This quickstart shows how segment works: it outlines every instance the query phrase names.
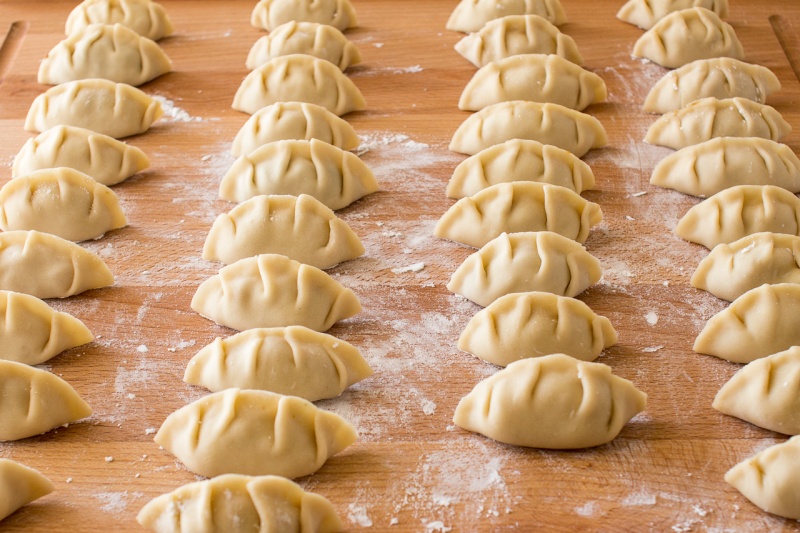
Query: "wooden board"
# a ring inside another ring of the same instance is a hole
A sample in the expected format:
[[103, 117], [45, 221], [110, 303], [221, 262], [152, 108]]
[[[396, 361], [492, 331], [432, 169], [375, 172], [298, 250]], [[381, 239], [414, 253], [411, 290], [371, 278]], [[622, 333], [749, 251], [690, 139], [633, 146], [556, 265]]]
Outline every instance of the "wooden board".
[[[478, 307], [447, 292], [448, 277], [472, 250], [431, 236], [436, 219], [453, 203], [444, 196], [445, 184], [461, 157], [446, 150], [451, 134], [468, 114], [457, 110], [458, 96], [475, 69], [452, 50], [460, 35], [443, 29], [455, 2], [416, 0], [356, 0], [361, 26], [348, 34], [364, 54], [364, 64], [349, 72], [368, 100], [368, 110], [348, 116], [369, 149], [361, 155], [380, 180], [381, 191], [340, 212], [365, 242], [366, 255], [331, 272], [360, 296], [365, 311], [330, 331], [361, 348], [376, 375], [321, 406], [347, 417], [361, 431], [360, 441], [299, 483], [331, 499], [349, 529], [405, 531], [592, 530], [614, 531], [797, 530], [799, 524], [762, 513], [722, 480], [727, 468], [785, 437], [720, 414], [709, 405], [718, 390], [739, 366], [691, 352], [694, 336], [725, 303], [689, 286], [690, 275], [706, 251], [671, 235], [676, 222], [696, 200], [648, 185], [651, 168], [670, 151], [640, 142], [653, 118], [639, 110], [646, 93], [665, 70], [630, 58], [631, 47], [642, 31], [614, 19], [621, 1], [563, 0], [570, 22], [561, 29], [575, 38], [589, 68], [601, 75], [609, 86], [609, 102], [589, 109], [606, 127], [611, 145], [585, 157], [597, 176], [598, 188], [584, 195], [602, 206], [606, 220], [593, 231], [586, 245], [603, 263], [605, 278], [580, 297], [597, 312], [612, 319], [620, 340], [599, 359], [650, 395], [647, 411], [634, 419], [613, 443], [591, 450], [560, 452], [509, 447], [451, 426], [457, 400], [497, 369], [457, 350], [456, 338]], [[220, 268], [199, 258], [203, 242], [213, 219], [233, 206], [217, 199], [217, 184], [232, 161], [229, 144], [247, 117], [229, 108], [250, 46], [263, 33], [249, 26], [250, 0], [163, 1], [178, 31], [162, 43], [176, 70], [143, 88], [172, 102], [172, 114], [146, 134], [128, 140], [150, 154], [153, 168], [115, 188], [124, 203], [131, 225], [85, 246], [103, 255], [117, 278], [116, 286], [51, 304], [84, 320], [98, 338], [93, 344], [64, 353], [43, 366], [70, 382], [95, 410], [90, 419], [36, 438], [0, 445], [0, 455], [36, 467], [53, 480], [57, 491], [2, 522], [7, 531], [136, 531], [135, 514], [151, 498], [198, 478], [152, 441], [152, 433], [171, 412], [206, 393], [181, 381], [185, 364], [202, 345], [231, 332], [194, 314], [188, 305], [197, 285]], [[21, 127], [31, 101], [46, 88], [35, 83], [38, 62], [62, 37], [62, 27], [73, 1], [0, 1], [0, 32], [8, 32], [0, 53], [0, 184], [9, 179], [11, 159], [29, 136]], [[735, 1], [729, 19], [743, 42], [748, 60], [772, 68], [784, 86], [770, 101], [796, 129], [800, 129], [800, 87], [790, 62], [800, 51], [791, 35], [800, 25], [800, 3]], [[421, 261], [426, 267], [418, 272], [392, 272]], [[798, 151], [800, 135], [792, 133], [785, 141]]]

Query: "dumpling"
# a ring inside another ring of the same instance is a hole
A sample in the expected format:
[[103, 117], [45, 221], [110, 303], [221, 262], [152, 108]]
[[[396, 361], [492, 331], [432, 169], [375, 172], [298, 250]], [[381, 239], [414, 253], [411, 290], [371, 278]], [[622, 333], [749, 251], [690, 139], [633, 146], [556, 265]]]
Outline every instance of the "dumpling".
[[750, 458], [738, 464], [726, 473], [725, 480], [761, 509], [767, 512], [791, 519], [800, 519], [800, 493], [797, 489], [797, 481], [800, 477], [800, 437], [793, 437], [786, 442], [769, 447]]
[[259, 147], [272, 142], [283, 140], [308, 140], [317, 139], [344, 150], [353, 150], [359, 146], [359, 139], [354, 129], [349, 123], [322, 107], [314, 104], [294, 102], [280, 102], [261, 109], [251, 116], [238, 132], [233, 142], [232, 153], [235, 157], [246, 155]]
[[346, 207], [357, 200], [378, 190], [378, 184], [372, 171], [355, 155], [313, 138], [311, 141], [297, 140], [276, 141], [260, 147], [237, 159], [222, 179], [220, 186], [220, 198], [233, 202], [242, 202], [258, 195], [294, 195], [309, 194], [331, 209], [336, 210]]
[[343, 530], [343, 525], [332, 504], [322, 496], [306, 491], [290, 480], [276, 476], [263, 476], [253, 477], [234, 474], [226, 474], [207, 480], [187, 484], [171, 492], [155, 498], [142, 508], [137, 517], [138, 524], [158, 533], [208, 532], [307, 532], [330, 533]]
[[542, 292], [525, 292], [502, 296], [473, 316], [459, 338], [458, 348], [488, 362], [501, 366], [506, 366], [517, 360], [544, 356], [555, 353], [562, 353], [583, 361], [594, 361], [603, 350], [617, 343], [617, 334], [610, 321], [605, 317], [597, 315], [584, 303], [573, 298]]
[[87, 327], [78, 319], [66, 313], [56, 311], [36, 297], [11, 291], [0, 290], [0, 359], [13, 361], [30, 365], [38, 365], [66, 350], [91, 342], [94, 337]]
[[800, 283], [800, 237], [791, 235], [763, 232], [747, 236], [730, 244], [720, 244], [713, 248], [712, 252], [700, 262], [691, 280], [692, 286], [705, 290], [721, 299], [732, 301], [746, 292], [763, 284]]
[[441, 217], [434, 230], [436, 236], [478, 248], [503, 233], [538, 231], [550, 231], [581, 243], [586, 241], [591, 227], [601, 222], [602, 214], [600, 207], [563, 187], [531, 182], [514, 182], [493, 185], [470, 197], [462, 198]]
[[595, 182], [594, 174], [589, 166], [570, 152], [551, 145], [546, 145], [530, 140], [513, 139], [500, 144], [492, 146], [465, 160], [457, 166], [447, 186], [446, 192], [448, 197], [457, 199], [473, 195], [493, 185], [518, 181], [530, 181], [562, 186], [578, 193], [594, 188]]
[[[54, 87], [35, 98], [26, 118], [25, 127], [26, 131], [43, 132], [58, 125], [68, 125], [87, 129], [116, 138], [120, 138], [143, 133], [149, 129], [151, 125], [163, 115], [161, 104], [143, 92], [129, 85], [116, 83], [101, 79], [75, 81]], [[85, 109], [91, 109], [92, 113], [87, 113]]]
[[82, 241], [101, 237], [108, 231], [126, 226], [127, 222], [116, 194], [110, 189], [78, 171], [67, 168], [56, 168], [36, 171], [26, 176], [16, 178], [6, 183], [0, 190], [0, 227], [3, 231], [24, 230], [35, 230], [53, 234], [71, 241]]
[[555, 104], [518, 101], [500, 103], [489, 106], [467, 118], [456, 131], [449, 146], [451, 151], [473, 155], [484, 149], [511, 139], [529, 139], [556, 146], [569, 151], [579, 157], [585, 155], [590, 149], [604, 147], [607, 143], [607, 135], [602, 125], [595, 117]]
[[698, 100], [677, 111], [662, 115], [649, 129], [644, 140], [648, 143], [678, 149], [704, 142], [717, 137], [756, 137], [778, 141], [791, 131], [791, 127], [774, 108], [742, 98], [735, 98], [720, 100], [712, 97]]
[[504, 443], [522, 446], [551, 449], [574, 449], [598, 446], [613, 440], [628, 421], [645, 408], [647, 395], [639, 390], [629, 381], [611, 374], [611, 367], [599, 363], [583, 362], [563, 354], [551, 354], [543, 357], [519, 360], [476, 385], [474, 389], [459, 402], [453, 420], [456, 425]]
[[361, 55], [359, 49], [350, 41], [339, 30], [332, 26], [318, 23], [290, 21], [272, 30], [268, 35], [262, 37], [254, 44], [249, 53], [246, 62], [246, 67], [252, 70], [266, 63], [272, 58], [294, 54], [304, 54], [328, 61], [337, 66], [343, 71], [350, 66], [361, 62]]
[[602, 271], [599, 261], [586, 251], [582, 245], [552, 232], [543, 231], [521, 233], [503, 234], [491, 241], [464, 261], [453, 274], [447, 286], [450, 291], [463, 296], [481, 306], [487, 306], [506, 294], [539, 291], [573, 297], [601, 279]]
[[678, 223], [675, 233], [683, 239], [700, 244], [710, 249], [721, 243], [731, 243], [751, 234], [762, 232], [770, 232], [794, 235], [800, 235], [800, 200], [793, 194], [781, 188], [773, 186], [756, 186], [742, 185], [723, 190], [690, 209]]
[[54, 488], [51, 482], [38, 471], [8, 459], [0, 458], [0, 520], [4, 519], [20, 508], [52, 492]]
[[792, 192], [800, 192], [800, 160], [788, 146], [766, 139], [742, 137], [722, 137], [684, 148], [662, 159], [655, 168], [650, 179], [651, 184], [669, 188], [697, 196], [710, 196], [728, 188], [740, 185], [772, 185], [786, 189]]
[[600, 76], [556, 55], [526, 54], [509, 57], [490, 63], [478, 70], [463, 90], [458, 107], [463, 110], [477, 111], [498, 103], [512, 101], [527, 101], [558, 104], [571, 109], [582, 110], [594, 103], [605, 101], [607, 94], [606, 85]]
[[215, 392], [229, 388], [256, 389], [300, 397], [312, 401], [337, 397], [350, 386], [371, 376], [373, 371], [358, 350], [350, 344], [329, 335], [298, 326], [291, 326], [282, 328], [251, 329], [225, 339], [219, 338], [199, 351], [188, 363], [183, 380], [188, 383], [205, 387]]
[[538, 15], [555, 25], [561, 25], [566, 23], [566, 17], [562, 6], [559, 0], [461, 0], [452, 13], [445, 27], [449, 30], [465, 32], [474, 32], [480, 30], [487, 23], [498, 18], [511, 15]]
[[174, 33], [174, 28], [163, 6], [150, 0], [85, 0], [75, 7], [68, 16], [65, 28], [66, 35], [70, 35], [92, 24], [120, 24], [135, 31], [140, 35], [155, 41]]
[[723, 99], [740, 97], [764, 104], [768, 95], [781, 89], [781, 85], [776, 75], [768, 68], [726, 57], [699, 60], [689, 63], [678, 69], [669, 72], [655, 84], [647, 95], [643, 108], [646, 112], [663, 113], [677, 110], [696, 100], [709, 97]]
[[271, 31], [284, 24], [291, 21], [306, 22], [312, 22], [329, 25], [342, 31], [358, 26], [355, 10], [349, 0], [260, 0], [256, 5], [251, 16], [251, 24], [255, 27]]
[[633, 56], [647, 59], [667, 68], [677, 68], [696, 60], [720, 57], [731, 57], [735, 59], [744, 59], [743, 47], [733, 28], [712, 11], [701, 7], [694, 7], [670, 13], [660, 20], [636, 41], [633, 50]]
[[300, 262], [322, 269], [330, 268], [338, 264], [362, 256], [365, 250], [359, 238], [345, 222], [337, 217], [331, 210], [310, 195], [298, 196], [257, 196], [239, 205], [227, 214], [221, 214], [214, 223], [205, 242], [203, 253], [203, 259], [230, 264], [244, 258], [267, 253], [281, 254]]
[[739, 418], [763, 428], [789, 435], [800, 435], [800, 347], [795, 346], [787, 350], [753, 361], [741, 369], [723, 386], [714, 399], [713, 407], [722, 413]]
[[735, 300], [730, 306], [711, 318], [698, 336], [694, 344], [694, 351], [715, 356], [737, 363], [748, 363], [755, 360], [800, 344], [800, 284], [787, 284], [766, 285], [750, 290]]
[[670, 13], [693, 7], [702, 7], [715, 12], [721, 18], [728, 17], [728, 0], [628, 0], [617, 13], [617, 18], [646, 30], [650, 29], [654, 24]]
[[252, 114], [264, 107], [279, 102], [297, 101], [317, 104], [340, 116], [353, 111], [363, 110], [366, 105], [364, 98], [354, 83], [330, 62], [303, 54], [293, 54], [274, 58], [254, 70], [244, 79], [235, 95], [232, 107], [236, 110]]
[[478, 31], [462, 38], [454, 47], [457, 52], [479, 68], [489, 63], [515, 55], [526, 54], [555, 54], [578, 65], [582, 65], [584, 61], [573, 38], [563, 33], [554, 25], [539, 15], [509, 15], [488, 22]]
[[103, 24], [92, 24], [70, 35], [55, 46], [41, 62], [38, 74], [38, 83], [54, 85], [77, 80], [100, 78], [136, 86], [143, 84], [173, 70], [171, 61], [157, 43], [120, 24], [109, 25]]
[[255, 390], [226, 389], [197, 400], [169, 415], [157, 433], [154, 440], [184, 463], [192, 472], [209, 477], [230, 473], [253, 475], [280, 475], [291, 479], [313, 474], [331, 457], [354, 443], [358, 435], [353, 426], [336, 414], [319, 409], [309, 402], [300, 398]]
[[20, 363], [10, 361], [0, 360], [0, 441], [13, 441], [41, 434], [55, 428], [87, 417], [92, 414], [92, 410], [70, 385], [54, 374]]
[[217, 275], [210, 278], [200, 285], [192, 300], [191, 306], [195, 311], [219, 324], [241, 331], [254, 328], [299, 325], [319, 331], [327, 331], [338, 321], [351, 317], [361, 311], [359, 300], [351, 290], [344, 287], [323, 271], [276, 254], [264, 254], [255, 257], [243, 259], [221, 269]]
[[89, 290], [113, 285], [114, 277], [102, 259], [94, 253], [78, 245], [53, 235], [32, 231], [11, 231], [0, 233], [0, 289], [30, 294], [39, 298], [64, 298]]

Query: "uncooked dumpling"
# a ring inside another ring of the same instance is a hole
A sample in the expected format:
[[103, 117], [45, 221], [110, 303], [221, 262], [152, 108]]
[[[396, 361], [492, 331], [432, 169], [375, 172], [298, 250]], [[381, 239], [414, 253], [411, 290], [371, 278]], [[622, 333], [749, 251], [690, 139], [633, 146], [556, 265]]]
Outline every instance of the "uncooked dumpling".
[[350, 66], [361, 62], [361, 55], [357, 47], [344, 36], [341, 31], [330, 25], [308, 22], [299, 22], [291, 21], [280, 26], [258, 40], [251, 49], [246, 60], [246, 67], [252, 70], [266, 63], [272, 58], [294, 54], [304, 54], [328, 61], [337, 66], [343, 71]]
[[498, 18], [511, 15], [524, 15], [528, 14], [539, 15], [555, 25], [561, 25], [566, 23], [566, 17], [562, 6], [559, 0], [461, 0], [452, 13], [445, 27], [449, 30], [465, 32], [474, 32], [480, 30], [487, 23]]
[[0, 521], [25, 505], [53, 492], [54, 488], [51, 482], [38, 471], [8, 459], [0, 458]]
[[67, 19], [65, 30], [66, 35], [70, 35], [92, 24], [114, 24], [118, 23], [135, 31], [139, 34], [155, 41], [174, 33], [174, 28], [163, 6], [150, 0], [85, 0], [73, 9]]
[[356, 12], [349, 0], [260, 0], [256, 5], [251, 15], [251, 24], [256, 27], [271, 31], [284, 24], [291, 21], [306, 22], [313, 22], [332, 26], [342, 31], [357, 26]]
[[721, 19], [728, 16], [728, 0], [628, 0], [617, 13], [617, 18], [646, 30], [650, 29], [654, 24], [670, 13], [693, 7], [702, 7], [714, 11]]
[[467, 430], [477, 432], [500, 442], [522, 446], [551, 449], [576, 449], [602, 445], [614, 439], [629, 420], [645, 408], [647, 395], [639, 390], [629, 381], [611, 374], [611, 368], [603, 364], [579, 361], [562, 353], [536, 358], [519, 360], [481, 382], [458, 403], [453, 420], [455, 424]]

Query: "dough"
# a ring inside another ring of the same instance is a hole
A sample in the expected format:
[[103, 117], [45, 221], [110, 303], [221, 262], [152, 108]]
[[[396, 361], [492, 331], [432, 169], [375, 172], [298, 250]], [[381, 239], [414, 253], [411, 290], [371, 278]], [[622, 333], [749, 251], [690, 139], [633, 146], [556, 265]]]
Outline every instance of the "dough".
[[729, 307], [712, 317], [698, 336], [694, 344], [694, 351], [715, 356], [737, 363], [748, 363], [800, 344], [800, 284], [778, 284], [776, 285], [763, 285], [747, 292], [735, 300]]
[[70, 385], [54, 374], [20, 363], [10, 361], [0, 360], [0, 441], [13, 441], [41, 434], [63, 425], [88, 417], [92, 414], [92, 410]]
[[55, 46], [41, 62], [38, 74], [38, 83], [55, 85], [72, 81], [99, 78], [136, 86], [143, 84], [171, 71], [172, 65], [170, 60], [157, 43], [120, 24], [109, 25], [103, 24], [93, 24], [72, 34]]
[[611, 374], [611, 368], [603, 364], [583, 362], [563, 354], [555, 354], [537, 358], [519, 360], [481, 382], [458, 403], [453, 420], [456, 425], [504, 443], [538, 448], [557, 449], [574, 449], [598, 446], [613, 440], [630, 419], [645, 408], [647, 395], [637, 389], [631, 382]]
[[477, 111], [498, 103], [512, 101], [527, 101], [558, 104], [571, 109], [582, 110], [594, 103], [605, 101], [607, 94], [606, 85], [600, 76], [556, 55], [526, 54], [516, 55], [490, 63], [478, 70], [463, 91], [459, 103], [459, 108], [463, 110]]
[[66, 35], [71, 35], [92, 24], [114, 24], [118, 23], [133, 30], [142, 36], [154, 40], [158, 40], [174, 33], [174, 28], [164, 8], [159, 4], [150, 0], [85, 0], [74, 8], [68, 17], [65, 30]]
[[300, 397], [312, 401], [337, 397], [350, 386], [371, 376], [373, 371], [358, 350], [350, 344], [334, 337], [299, 326], [290, 326], [282, 328], [251, 329], [225, 339], [216, 338], [214, 342], [200, 350], [188, 363], [183, 380], [188, 383], [205, 387], [215, 392], [230, 388], [256, 389]]
[[721, 243], [731, 243], [751, 234], [762, 232], [770, 232], [794, 235], [800, 235], [800, 199], [784, 189], [773, 186], [756, 186], [742, 185], [723, 190], [690, 209], [678, 223], [675, 233], [683, 239], [700, 244], [710, 249]]
[[323, 271], [276, 254], [265, 254], [240, 260], [221, 269], [217, 275], [210, 278], [200, 285], [192, 300], [191, 307], [200, 314], [220, 324], [240, 331], [253, 328], [300, 325], [319, 331], [327, 331], [338, 321], [351, 317], [362, 310], [357, 296], [349, 289], [344, 287]]
[[52, 492], [54, 488], [51, 482], [38, 471], [8, 459], [0, 458], [0, 520], [4, 519], [20, 508]]
[[358, 435], [353, 426], [336, 414], [319, 409], [307, 401], [296, 397], [255, 390], [228, 389], [204, 397], [170, 414], [155, 436], [155, 441], [182, 461], [190, 471], [208, 477], [229, 473], [252, 475], [278, 475], [292, 479], [309, 475], [315, 472], [332, 456], [343, 450], [356, 441]]
[[205, 242], [203, 259], [230, 264], [244, 258], [266, 253], [281, 254], [300, 262], [322, 269], [330, 268], [342, 262], [354, 259], [364, 254], [364, 248], [358, 237], [347, 224], [321, 203], [308, 195], [299, 196], [257, 196], [240, 204], [227, 214], [221, 214], [214, 223]]
[[453, 274], [447, 287], [452, 292], [463, 296], [481, 306], [488, 306], [499, 298], [511, 293], [521, 293], [531, 291], [541, 291], [564, 296], [575, 296], [601, 279], [602, 271], [599, 261], [586, 251], [583, 246], [565, 237], [548, 231], [504, 234], [491, 241], [466, 259]]
[[461, 0], [452, 13], [446, 25], [447, 30], [466, 32], [474, 32], [480, 30], [487, 23], [498, 18], [511, 15], [538, 15], [557, 26], [566, 23], [566, 17], [562, 6], [559, 0]]
[[456, 131], [449, 146], [451, 151], [473, 155], [484, 149], [511, 139], [529, 139], [556, 146], [569, 151], [579, 157], [585, 155], [590, 149], [604, 147], [607, 143], [607, 135], [602, 125], [595, 117], [555, 104], [518, 101], [500, 103], [489, 106], [467, 118]]
[[454, 47], [457, 52], [476, 66], [482, 67], [489, 63], [515, 55], [526, 54], [555, 54], [581, 66], [584, 61], [573, 38], [563, 33], [554, 25], [539, 15], [509, 15], [488, 22], [478, 31], [462, 38]]
[[211, 479], [187, 484], [173, 491], [151, 500], [139, 513], [137, 519], [140, 525], [158, 533], [209, 532], [311, 532], [328, 533], [340, 531], [344, 528], [332, 504], [322, 496], [305, 491], [298, 485], [284, 478], [273, 476], [252, 477], [233, 474], [228, 474]]
[[525, 292], [502, 296], [472, 317], [458, 340], [458, 348], [496, 365], [505, 366], [517, 360], [544, 356], [555, 353], [562, 353], [583, 361], [594, 361], [603, 350], [617, 343], [617, 334], [609, 320], [605, 317], [596, 315], [586, 304], [573, 298], [542, 292]]
[[251, 16], [251, 24], [255, 27], [271, 31], [284, 24], [291, 21], [306, 22], [312, 22], [329, 25], [342, 31], [358, 26], [355, 10], [349, 0], [261, 0], [256, 5]]
[[705, 290], [724, 300], [732, 301], [746, 292], [763, 284], [800, 283], [800, 237], [791, 235], [762, 232], [744, 237], [730, 244], [718, 244], [708, 256], [701, 261], [691, 280], [692, 286]]
[[646, 30], [650, 29], [654, 24], [669, 14], [673, 12], [693, 7], [702, 7], [715, 12], [721, 18], [728, 17], [728, 0], [628, 0], [617, 13], [617, 18]]
[[66, 313], [56, 311], [34, 296], [0, 289], [0, 359], [8, 360], [31, 365], [37, 365], [45, 362], [63, 351], [91, 342], [94, 337], [87, 327], [78, 319]]
[[317, 104], [340, 116], [351, 112], [365, 109], [366, 102], [355, 84], [334, 65], [327, 61], [303, 54], [293, 54], [274, 58], [251, 72], [243, 81], [235, 95], [232, 107], [236, 110], [252, 114], [264, 107], [279, 102], [297, 101]]
[[66, 167], [74, 169], [88, 175], [98, 182], [108, 186], [114, 185], [149, 167], [150, 163], [146, 155], [140, 149], [116, 140], [111, 137], [80, 128], [61, 125], [50, 129], [27, 141], [15, 158], [12, 168], [12, 177], [24, 176], [35, 171], [49, 168]]
[[[149, 129], [151, 125], [164, 114], [160, 103], [141, 91], [129, 85], [115, 83], [108, 80], [92, 79], [66, 83], [49, 89], [34, 100], [26, 118], [25, 127], [27, 131], [42, 132], [58, 125], [68, 125], [87, 129], [116, 138], [120, 138], [143, 133]], [[87, 113], [85, 109], [92, 109], [91, 113]]]
[[665, 16], [637, 40], [633, 49], [633, 56], [647, 59], [667, 68], [677, 68], [696, 60], [720, 57], [731, 57], [735, 59], [744, 59], [743, 47], [733, 28], [712, 11], [701, 7], [696, 7], [673, 12]]
[[470, 197], [462, 198], [441, 217], [434, 230], [434, 235], [477, 248], [481, 247], [502, 233], [510, 233], [534, 231], [551, 231], [581, 243], [586, 241], [590, 228], [602, 221], [602, 213], [599, 205], [587, 201], [577, 194], [564, 187], [531, 182], [514, 182], [493, 185]]
[[25, 293], [41, 298], [64, 298], [89, 290], [113, 285], [114, 277], [102, 259], [94, 253], [78, 245], [55, 236], [35, 231], [11, 231], [0, 233], [0, 289]]
[[337, 66], [343, 71], [349, 67], [361, 62], [361, 55], [359, 49], [343, 35], [341, 31], [330, 25], [308, 22], [298, 22], [292, 21], [281, 25], [273, 30], [267, 35], [260, 38], [252, 47], [246, 61], [246, 67], [252, 70], [266, 63], [272, 58], [294, 54], [304, 54], [328, 61]]

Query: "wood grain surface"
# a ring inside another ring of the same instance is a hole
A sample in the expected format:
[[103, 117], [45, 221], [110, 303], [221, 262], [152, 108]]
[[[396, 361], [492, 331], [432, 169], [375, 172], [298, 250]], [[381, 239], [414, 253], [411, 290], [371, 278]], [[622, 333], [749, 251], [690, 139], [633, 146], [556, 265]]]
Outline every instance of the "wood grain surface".
[[[641, 142], [654, 117], [639, 110], [647, 91], [666, 70], [631, 58], [630, 50], [642, 31], [614, 18], [621, 1], [563, 0], [569, 21], [561, 30], [574, 37], [589, 67], [608, 83], [610, 101], [587, 109], [604, 123], [611, 144], [586, 156], [597, 177], [597, 189], [583, 195], [602, 206], [606, 220], [592, 232], [586, 247], [603, 262], [604, 279], [579, 297], [616, 326], [620, 341], [598, 359], [649, 394], [648, 410], [634, 419], [611, 444], [588, 450], [561, 452], [509, 447], [452, 426], [451, 418], [458, 399], [498, 369], [456, 349], [456, 338], [478, 307], [449, 293], [445, 286], [451, 273], [472, 250], [431, 236], [436, 219], [453, 203], [443, 193], [451, 172], [464, 157], [446, 150], [451, 135], [468, 114], [457, 109], [459, 94], [476, 69], [452, 50], [461, 35], [443, 28], [456, 1], [406, 0], [355, 0], [361, 25], [347, 34], [363, 52], [364, 63], [348, 71], [367, 99], [368, 110], [347, 116], [363, 139], [362, 159], [375, 171], [382, 189], [339, 213], [364, 240], [366, 256], [333, 269], [332, 275], [359, 295], [365, 311], [330, 331], [362, 349], [376, 375], [320, 406], [343, 415], [360, 430], [360, 440], [300, 484], [331, 499], [349, 529], [383, 531], [568, 531], [752, 531], [799, 530], [798, 523], [764, 514], [723, 481], [723, 474], [738, 461], [787, 438], [713, 411], [712, 397], [740, 366], [691, 352], [692, 341], [710, 316], [724, 308], [724, 302], [689, 286], [690, 275], [706, 251], [673, 236], [672, 228], [696, 199], [648, 185], [653, 166], [670, 151]], [[162, 43], [176, 70], [142, 87], [169, 100], [171, 113], [146, 134], [127, 140], [150, 155], [153, 167], [117, 187], [131, 226], [84, 245], [102, 255], [117, 278], [116, 286], [49, 303], [82, 319], [97, 336], [97, 341], [59, 356], [42, 366], [69, 381], [94, 409], [92, 418], [35, 438], [0, 445], [0, 454], [38, 469], [54, 481], [56, 491], [1, 522], [5, 531], [137, 531], [135, 515], [149, 499], [198, 478], [152, 441], [152, 433], [172, 411], [207, 393], [181, 382], [185, 363], [204, 345], [231, 332], [195, 314], [188, 305], [197, 286], [221, 266], [200, 259], [203, 241], [216, 215], [234, 207], [216, 198], [218, 183], [232, 161], [229, 145], [247, 116], [230, 109], [249, 48], [264, 33], [248, 25], [252, 0], [163, 1], [178, 31]], [[63, 24], [74, 2], [0, 0], [0, 185], [9, 178], [12, 158], [29, 136], [22, 122], [33, 99], [46, 88], [35, 82], [39, 60], [62, 38]], [[800, 85], [792, 67], [799, 51], [794, 33], [800, 26], [800, 2], [733, 0], [729, 19], [744, 45], [747, 60], [772, 68], [784, 87], [769, 100], [796, 129], [784, 141], [800, 151]], [[422, 271], [402, 271], [423, 262]]]

